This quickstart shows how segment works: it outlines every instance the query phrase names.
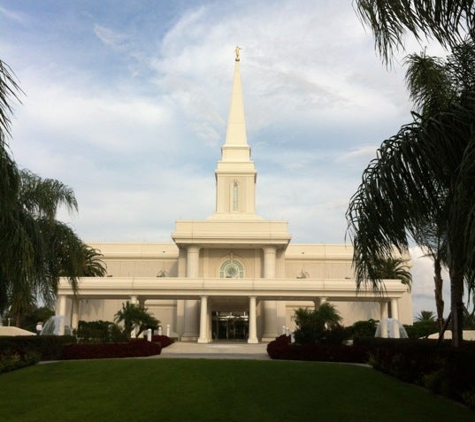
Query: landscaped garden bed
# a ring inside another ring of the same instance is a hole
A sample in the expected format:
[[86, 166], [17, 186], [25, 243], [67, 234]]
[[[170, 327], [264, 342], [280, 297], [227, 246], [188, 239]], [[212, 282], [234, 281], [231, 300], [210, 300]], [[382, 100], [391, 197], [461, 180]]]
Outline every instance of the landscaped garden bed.
[[267, 347], [267, 352], [272, 359], [295, 360], [337, 362], [368, 363], [369, 359], [369, 353], [367, 348], [363, 346], [351, 346], [340, 344], [320, 344], [316, 343], [308, 344], [303, 344], [291, 343], [291, 336], [282, 335], [275, 340], [269, 343]]
[[136, 339], [125, 343], [82, 344], [74, 344], [66, 345], [63, 350], [63, 357], [65, 360], [78, 359], [91, 359], [112, 358], [135, 357], [146, 357], [160, 354], [162, 347], [160, 343], [150, 342], [144, 339]]

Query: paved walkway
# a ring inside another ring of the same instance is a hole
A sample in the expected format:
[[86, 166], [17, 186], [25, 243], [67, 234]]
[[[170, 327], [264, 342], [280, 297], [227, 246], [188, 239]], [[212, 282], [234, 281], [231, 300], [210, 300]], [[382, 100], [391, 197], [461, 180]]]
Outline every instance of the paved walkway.
[[263, 360], [270, 359], [266, 351], [267, 343], [251, 344], [236, 342], [213, 342], [208, 344], [204, 344], [181, 342], [176, 342], [162, 350], [160, 358], [189, 358], [212, 359], [254, 359]]

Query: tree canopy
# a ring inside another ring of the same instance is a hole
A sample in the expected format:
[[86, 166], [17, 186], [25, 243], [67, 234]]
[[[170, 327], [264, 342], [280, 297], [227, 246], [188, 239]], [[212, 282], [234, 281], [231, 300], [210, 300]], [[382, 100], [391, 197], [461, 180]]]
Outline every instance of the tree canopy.
[[11, 116], [13, 112], [13, 102], [19, 102], [20, 89], [12, 71], [4, 62], [0, 60], [0, 257], [0, 313], [8, 308], [17, 315], [17, 319], [35, 307], [38, 298], [46, 305], [53, 305], [60, 277], [67, 276], [75, 291], [79, 277], [90, 275], [104, 275], [105, 269], [98, 252], [85, 245], [71, 227], [57, 219], [57, 213], [60, 207], [65, 207], [71, 212], [77, 211], [78, 205], [73, 191], [70, 187], [55, 179], [43, 178], [25, 169], [19, 169], [16, 163], [11, 156], [7, 140], [11, 135]]
[[[351, 200], [347, 213], [350, 234], [354, 245], [354, 261], [358, 285], [370, 279], [376, 284], [381, 280], [374, 264], [391, 256], [395, 246], [401, 254], [407, 252], [409, 239], [427, 247], [427, 235], [423, 235], [423, 231], [431, 227], [444, 240], [440, 243], [445, 249], [444, 258], [448, 266], [451, 280], [452, 317], [459, 336], [454, 336], [454, 344], [460, 342], [462, 322], [464, 280], [469, 288], [474, 287], [475, 201], [473, 193], [475, 178], [475, 88], [473, 72], [475, 60], [475, 48], [473, 42], [467, 41], [453, 48], [452, 54], [444, 61], [412, 58], [412, 68], [408, 75], [411, 95], [415, 102], [419, 112], [413, 112], [414, 121], [401, 128], [397, 134], [384, 141], [377, 152], [377, 158], [370, 162], [363, 174], [362, 182]], [[433, 80], [445, 81], [437, 90]]]

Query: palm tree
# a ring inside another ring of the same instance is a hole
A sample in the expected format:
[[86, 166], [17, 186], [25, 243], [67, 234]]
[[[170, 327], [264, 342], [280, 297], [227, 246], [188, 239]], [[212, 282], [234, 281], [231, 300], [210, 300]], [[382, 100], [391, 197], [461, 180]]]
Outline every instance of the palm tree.
[[83, 262], [83, 266], [81, 272], [81, 276], [86, 277], [103, 277], [107, 274], [106, 264], [102, 260], [103, 254], [97, 249], [93, 248], [86, 244], [82, 244]]
[[[11, 133], [11, 115], [13, 111], [12, 102], [19, 101], [19, 94], [21, 91], [11, 70], [1, 59], [0, 62], [0, 254], [3, 263], [12, 259], [12, 246], [9, 241], [10, 238], [5, 230], [9, 225], [9, 212], [16, 200], [16, 194], [19, 184], [19, 176], [17, 167], [10, 155], [8, 150], [7, 139]], [[5, 270], [4, 266], [0, 265], [0, 311], [5, 308], [7, 300], [7, 285], [5, 280], [8, 275]]]
[[[475, 93], [472, 72], [475, 61], [475, 49], [473, 43], [468, 42], [456, 47], [442, 68], [449, 82], [448, 95], [443, 96], [446, 104], [430, 95], [421, 95], [422, 113], [413, 112], [414, 121], [402, 127], [398, 134], [383, 142], [377, 153], [377, 158], [372, 161], [363, 174], [363, 181], [352, 198], [347, 213], [350, 234], [354, 245], [354, 262], [358, 287], [363, 282], [370, 280], [377, 286], [381, 281], [375, 263], [390, 257], [395, 246], [401, 254], [407, 253], [409, 237], [424, 246], [421, 240], [421, 232], [426, 226], [438, 228], [445, 237], [446, 254], [451, 286], [451, 310], [454, 326], [453, 345], [460, 345], [462, 338], [463, 289], [465, 280], [470, 289], [474, 285], [475, 205], [472, 183], [475, 179], [475, 165], [467, 157], [475, 158]], [[431, 91], [424, 86], [415, 92], [426, 93]]]
[[17, 313], [18, 319], [33, 303], [38, 294], [48, 306], [55, 298], [60, 275], [67, 274], [72, 285], [76, 291], [78, 278], [84, 265], [84, 252], [83, 243], [70, 227], [55, 218], [59, 207], [66, 206], [69, 211], [77, 211], [77, 203], [72, 189], [57, 180], [51, 179], [43, 179], [26, 170], [19, 170], [9, 153], [7, 142], [11, 127], [12, 101], [19, 100], [18, 96], [21, 91], [10, 68], [0, 59], [0, 257], [0, 313], [10, 305]]
[[407, 262], [402, 258], [389, 257], [374, 264], [377, 278], [381, 280], [385, 279], [400, 280], [402, 284], [406, 285], [410, 291], [412, 284], [412, 276], [410, 271], [407, 266]]
[[[420, 55], [414, 54], [408, 56], [405, 61], [408, 66], [406, 77], [406, 83], [417, 112], [428, 118], [447, 109], [457, 96], [456, 80], [453, 84], [445, 62], [439, 58], [427, 56], [425, 52]], [[432, 258], [434, 267], [434, 291], [439, 331], [442, 333], [444, 325], [444, 311], [442, 267], [447, 265], [447, 228], [445, 224], [448, 210], [445, 201], [439, 201], [439, 207], [434, 210], [433, 219], [426, 221], [415, 235], [417, 243], [422, 246], [428, 256]]]
[[429, 39], [434, 38], [444, 47], [449, 50], [467, 38], [473, 39], [475, 32], [475, 2], [467, 0], [435, 0], [431, 1], [401, 0], [382, 1], [378, 0], [354, 0], [355, 9], [362, 22], [372, 30], [375, 38], [375, 46], [386, 63], [390, 62], [395, 51], [404, 50], [404, 38], [407, 33], [411, 33], [420, 41], [424, 38]]
[[138, 331], [135, 336], [139, 336], [144, 330], [151, 328], [152, 329], [157, 329], [160, 322], [149, 313], [147, 309], [135, 304], [132, 304], [128, 301], [122, 304], [122, 308], [115, 315], [115, 323], [124, 323], [124, 331], [128, 338], [130, 339], [132, 333], [136, 328]]
[[426, 311], [422, 310], [415, 320], [418, 322], [435, 322], [436, 318], [435, 317], [434, 312], [430, 311]]
[[301, 344], [326, 342], [328, 337], [331, 337], [331, 332], [339, 329], [342, 318], [332, 303], [325, 302], [316, 309], [311, 310], [304, 308], [296, 309], [294, 315], [294, 321], [297, 327], [295, 334], [296, 341]]

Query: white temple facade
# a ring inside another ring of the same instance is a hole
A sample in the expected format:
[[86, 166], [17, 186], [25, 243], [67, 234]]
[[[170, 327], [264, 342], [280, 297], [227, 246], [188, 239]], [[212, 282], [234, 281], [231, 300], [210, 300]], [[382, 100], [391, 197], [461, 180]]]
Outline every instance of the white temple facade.
[[272, 340], [287, 328], [293, 330], [293, 311], [299, 307], [315, 307], [326, 301], [333, 303], [342, 316], [345, 325], [351, 325], [354, 321], [391, 317], [408, 324], [412, 324], [412, 304], [410, 292], [399, 280], [386, 280], [386, 292], [378, 294], [370, 290], [357, 292], [352, 265], [352, 247], [347, 245], [292, 244], [287, 221], [265, 220], [255, 212], [255, 191], [257, 174], [247, 140], [241, 84], [239, 54], [236, 54], [233, 86], [226, 138], [216, 170], [216, 210], [207, 220], [178, 220], [172, 235], [174, 243], [90, 243], [103, 253], [108, 275], [101, 278], [82, 278], [79, 284], [79, 294], [75, 297], [66, 279], [61, 280], [58, 292], [57, 314], [66, 316], [75, 328], [80, 320], [112, 320], [124, 301], [145, 305], [160, 321], [164, 332], [185, 341], [209, 342], [222, 339], [246, 341], [250, 343]]

